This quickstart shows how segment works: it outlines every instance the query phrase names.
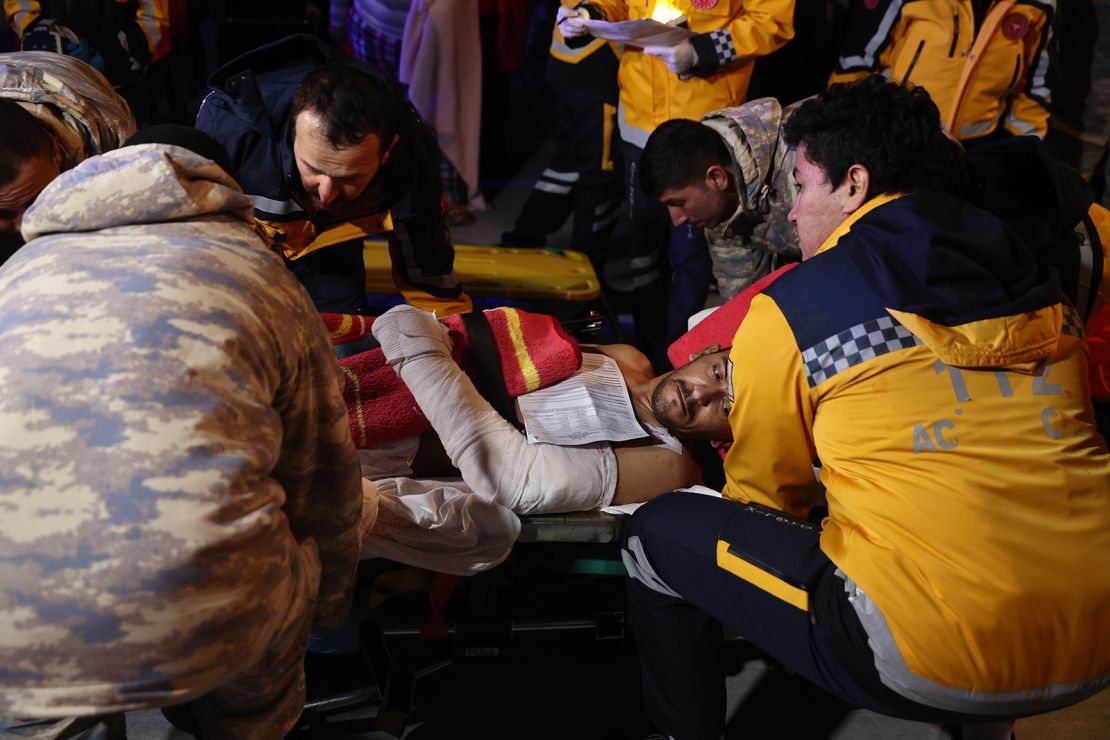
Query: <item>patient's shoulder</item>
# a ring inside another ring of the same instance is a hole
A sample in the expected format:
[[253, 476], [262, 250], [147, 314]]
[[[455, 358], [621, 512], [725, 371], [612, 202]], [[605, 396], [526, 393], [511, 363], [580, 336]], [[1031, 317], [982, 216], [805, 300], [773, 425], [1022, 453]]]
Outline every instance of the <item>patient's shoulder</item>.
[[646, 355], [634, 346], [625, 344], [608, 344], [604, 345], [583, 345], [583, 350], [589, 352], [596, 352], [608, 356], [616, 362], [626, 376], [630, 373], [653, 377], [654, 373], [651, 364]]

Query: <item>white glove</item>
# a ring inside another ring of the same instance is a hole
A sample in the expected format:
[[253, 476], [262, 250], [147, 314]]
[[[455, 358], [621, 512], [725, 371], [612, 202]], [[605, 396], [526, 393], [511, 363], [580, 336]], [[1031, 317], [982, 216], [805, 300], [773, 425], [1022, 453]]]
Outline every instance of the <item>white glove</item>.
[[575, 38], [584, 35], [587, 31], [581, 20], [589, 20], [589, 14], [584, 8], [580, 7], [571, 8], [564, 6], [560, 6], [557, 13], [557, 19], [556, 24], [560, 32], [565, 39]]
[[448, 329], [436, 319], [434, 314], [406, 304], [403, 304], [390, 309], [375, 319], [371, 328], [373, 336], [378, 340], [389, 364], [395, 367], [407, 360], [429, 353], [444, 354], [450, 357], [451, 345]]
[[684, 41], [676, 46], [671, 47], [663, 46], [649, 46], [642, 48], [644, 53], [662, 60], [670, 71], [684, 79], [691, 76], [690, 71], [697, 62], [697, 56], [690, 41]]

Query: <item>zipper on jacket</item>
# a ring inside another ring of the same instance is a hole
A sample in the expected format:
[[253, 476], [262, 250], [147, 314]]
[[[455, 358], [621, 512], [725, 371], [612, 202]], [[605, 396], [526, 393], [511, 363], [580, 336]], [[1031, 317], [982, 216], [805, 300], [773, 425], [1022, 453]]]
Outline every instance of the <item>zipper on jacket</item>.
[[954, 24], [952, 42], [948, 54], [949, 58], [953, 58], [959, 38], [959, 15], [958, 13], [953, 16]]
[[901, 82], [902, 86], [906, 84], [919, 59], [923, 49], [925, 41], [921, 39], [910, 64]]

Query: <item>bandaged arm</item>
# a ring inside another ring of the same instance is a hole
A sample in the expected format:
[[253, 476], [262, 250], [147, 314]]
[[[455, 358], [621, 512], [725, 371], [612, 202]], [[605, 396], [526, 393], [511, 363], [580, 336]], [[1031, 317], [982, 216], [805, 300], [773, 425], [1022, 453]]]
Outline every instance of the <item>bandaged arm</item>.
[[[398, 372], [440, 438], [445, 451], [466, 482], [476, 493], [489, 495], [519, 514], [553, 513], [592, 509], [635, 496], [635, 488], [652, 483], [651, 476], [683, 466], [666, 459], [680, 455], [662, 455], [657, 448], [625, 448], [616, 452], [605, 443], [572, 447], [527, 443], [523, 435], [493, 410], [450, 356], [450, 342], [446, 328], [429, 313], [404, 305], [391, 309], [376, 320], [372, 329], [390, 365]], [[628, 477], [629, 486], [622, 486], [618, 472], [619, 459], [642, 466], [649, 457], [663, 458], [663, 464]], [[667, 483], [656, 477], [651, 495], [658, 495], [660, 484], [670, 490], [685, 485], [684, 476], [672, 474]], [[646, 498], [642, 488], [637, 501]]]

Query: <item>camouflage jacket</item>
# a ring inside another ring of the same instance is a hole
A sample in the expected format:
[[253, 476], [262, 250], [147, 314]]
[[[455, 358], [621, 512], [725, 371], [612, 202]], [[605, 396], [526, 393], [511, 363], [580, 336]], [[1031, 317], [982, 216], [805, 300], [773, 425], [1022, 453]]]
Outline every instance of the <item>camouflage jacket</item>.
[[101, 73], [81, 60], [50, 52], [31, 51], [0, 54], [0, 97], [18, 102], [41, 121], [58, 139], [63, 154], [62, 169], [68, 169], [87, 158], [119, 147], [136, 130], [135, 122], [127, 103], [117, 93]]
[[213, 163], [176, 146], [143, 145], [92, 157], [52, 182], [27, 212], [23, 226], [28, 242], [0, 271], [0, 472], [0, 715], [47, 717], [115, 711], [189, 700], [250, 665], [280, 631], [314, 610], [317, 626], [344, 619], [357, 561], [361, 484], [334, 359], [324, 327], [302, 287], [254, 231], [249, 198]]
[[760, 98], [737, 107], [722, 109], [706, 114], [700, 121], [720, 135], [734, 157], [734, 169], [739, 186], [740, 202], [735, 212], [717, 227], [705, 229], [720, 294], [725, 299], [732, 298], [742, 290], [784, 264], [801, 260], [795, 228], [786, 220], [794, 199], [793, 165], [794, 153], [780, 140], [781, 123], [785, 116], [780, 104], [774, 98]]

